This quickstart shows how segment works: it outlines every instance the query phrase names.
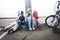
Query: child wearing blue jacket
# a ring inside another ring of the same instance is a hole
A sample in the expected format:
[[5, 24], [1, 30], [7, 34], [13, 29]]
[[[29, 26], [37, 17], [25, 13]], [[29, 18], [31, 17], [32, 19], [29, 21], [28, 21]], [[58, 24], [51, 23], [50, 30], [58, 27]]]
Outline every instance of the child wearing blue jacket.
[[21, 15], [19, 16], [18, 21], [19, 29], [21, 30], [22, 29], [22, 25], [25, 21], [24, 13], [25, 12], [21, 11]]

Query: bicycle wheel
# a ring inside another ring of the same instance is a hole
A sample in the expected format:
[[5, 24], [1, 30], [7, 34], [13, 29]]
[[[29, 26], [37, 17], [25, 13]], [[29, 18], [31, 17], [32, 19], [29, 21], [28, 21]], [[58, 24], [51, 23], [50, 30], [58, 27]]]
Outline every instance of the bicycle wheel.
[[[49, 28], [53, 28], [59, 25], [58, 21], [58, 17], [55, 15], [51, 15], [49, 16], [45, 19], [45, 23]], [[53, 22], [50, 21], [52, 21], [55, 16], [55, 18]]]
[[60, 29], [58, 28], [54, 28], [51, 30], [55, 33], [60, 33]]

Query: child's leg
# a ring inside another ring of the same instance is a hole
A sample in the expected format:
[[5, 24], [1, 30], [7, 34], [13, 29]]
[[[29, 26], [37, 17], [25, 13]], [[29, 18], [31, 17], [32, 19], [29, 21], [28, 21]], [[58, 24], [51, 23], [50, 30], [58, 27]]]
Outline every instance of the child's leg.
[[25, 17], [25, 24], [26, 22], [25, 26], [26, 24], [26, 29], [29, 30], [28, 18], [29, 17]]
[[31, 25], [31, 18], [28, 18], [29, 30], [32, 30]]
[[35, 21], [35, 25], [36, 31], [38, 29], [38, 25], [37, 21]]
[[36, 29], [41, 29], [40, 25], [38, 21], [36, 21], [35, 26]]
[[38, 29], [41, 29], [41, 27], [38, 21], [37, 24]]
[[28, 25], [28, 20], [24, 22], [26, 23], [25, 26], [26, 24], [26, 29], [29, 30], [29, 25], [28, 27], [29, 23]]
[[13, 26], [11, 29], [12, 31], [16, 31], [18, 27], [17, 26]]
[[32, 29], [35, 30], [35, 21], [33, 17], [32, 20]]
[[22, 28], [22, 21], [20, 21], [18, 22], [19, 28], [17, 28], [21, 30]]
[[14, 30], [14, 26], [9, 30], [9, 34], [10, 33], [14, 32], [13, 28]]

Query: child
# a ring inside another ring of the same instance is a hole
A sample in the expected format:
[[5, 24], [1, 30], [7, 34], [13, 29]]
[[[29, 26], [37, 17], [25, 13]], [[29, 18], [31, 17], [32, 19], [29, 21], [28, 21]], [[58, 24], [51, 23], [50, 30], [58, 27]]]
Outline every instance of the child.
[[38, 19], [39, 19], [38, 12], [36, 11], [34, 11], [33, 14], [36, 24], [35, 23], [36, 28], [35, 26], [36, 29], [40, 29]]
[[22, 29], [22, 25], [25, 21], [24, 13], [25, 12], [21, 11], [21, 15], [19, 17], [18, 21], [19, 29]]
[[12, 33], [16, 31], [18, 28], [17, 21], [16, 24], [15, 24], [9, 29], [5, 31], [8, 31], [8, 33]]
[[35, 30], [34, 25], [34, 19], [32, 15], [32, 11], [29, 7], [27, 10], [27, 14], [25, 20], [26, 18], [25, 22], [26, 20], [26, 25], [28, 30]]

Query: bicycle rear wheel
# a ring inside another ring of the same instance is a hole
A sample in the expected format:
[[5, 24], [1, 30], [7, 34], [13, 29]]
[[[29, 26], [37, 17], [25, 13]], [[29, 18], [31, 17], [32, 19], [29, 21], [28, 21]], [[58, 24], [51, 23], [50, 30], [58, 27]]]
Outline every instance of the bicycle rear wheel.
[[[49, 28], [53, 28], [58, 26], [59, 25], [58, 21], [58, 17], [55, 15], [51, 15], [49, 16], [45, 19], [45, 23]], [[50, 21], [52, 21], [55, 16], [55, 18], [53, 22]]]
[[51, 30], [55, 33], [59, 33], [60, 35], [60, 29], [58, 28], [54, 28]]

